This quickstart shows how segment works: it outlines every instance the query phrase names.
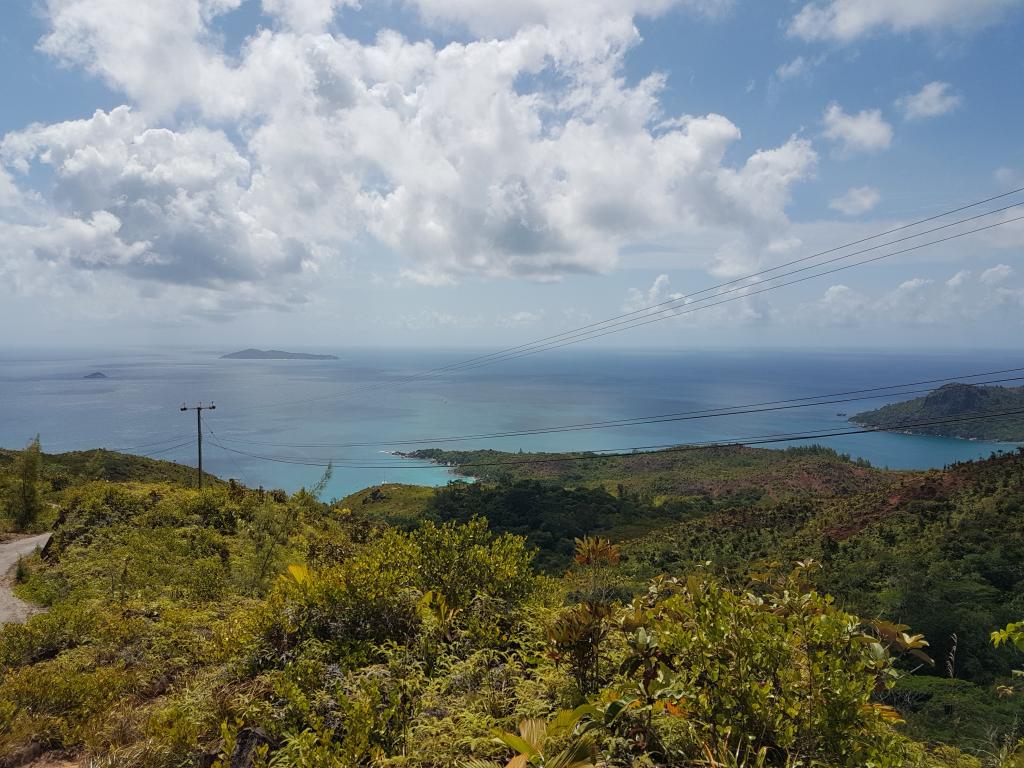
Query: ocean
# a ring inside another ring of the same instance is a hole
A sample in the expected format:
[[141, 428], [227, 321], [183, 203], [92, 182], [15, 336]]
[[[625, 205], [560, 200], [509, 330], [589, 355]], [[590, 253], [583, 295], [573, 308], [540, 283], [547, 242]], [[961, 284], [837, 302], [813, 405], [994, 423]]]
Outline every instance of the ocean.
[[[47, 453], [105, 446], [195, 466], [195, 412], [180, 412], [181, 403], [215, 402], [216, 410], [205, 413], [204, 469], [220, 476], [237, 478], [249, 485], [294, 490], [316, 483], [323, 469], [298, 463], [279, 463], [225, 449], [309, 464], [331, 459], [337, 465], [324, 496], [329, 499], [386, 481], [440, 486], [454, 477], [446, 470], [396, 458], [387, 451], [415, 447], [400, 441], [520, 430], [784, 400], [1021, 366], [1024, 355], [999, 351], [917, 352], [802, 351], [674, 351], [596, 350], [577, 347], [403, 383], [405, 378], [481, 354], [462, 350], [308, 350], [338, 354], [339, 360], [220, 360], [223, 350], [200, 349], [56, 351], [0, 350], [0, 446], [19, 449], [38, 433]], [[715, 418], [572, 432], [422, 444], [426, 447], [558, 451], [618, 449], [847, 428], [847, 416], [904, 398], [891, 396], [855, 402]], [[1017, 448], [1013, 445], [873, 432], [812, 440], [882, 467], [927, 469]], [[361, 446], [328, 447], [340, 443], [375, 443]], [[106, 379], [84, 379], [98, 370]]]

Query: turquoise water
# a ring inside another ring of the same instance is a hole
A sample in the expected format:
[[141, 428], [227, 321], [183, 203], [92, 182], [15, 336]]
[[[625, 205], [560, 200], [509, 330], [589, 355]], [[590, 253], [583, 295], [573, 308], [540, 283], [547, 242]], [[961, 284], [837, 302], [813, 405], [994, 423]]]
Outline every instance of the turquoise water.
[[[0, 446], [17, 448], [39, 432], [45, 451], [54, 452], [102, 446], [141, 454], [161, 450], [157, 457], [194, 465], [195, 415], [178, 411], [181, 402], [215, 401], [218, 408], [205, 419], [225, 447], [304, 462], [331, 459], [338, 465], [325, 495], [338, 497], [381, 481], [442, 485], [452, 477], [442, 468], [422, 468], [383, 453], [391, 448], [410, 449], [390, 441], [515, 430], [738, 405], [807, 396], [1020, 366], [1024, 354], [982, 351], [948, 353], [740, 351], [660, 351], [656, 352], [564, 350], [395, 386], [404, 377], [478, 355], [467, 351], [322, 350], [340, 355], [337, 361], [245, 361], [217, 359], [224, 350], [0, 352]], [[712, 419], [442, 444], [427, 447], [562, 451], [611, 449], [713, 440], [731, 440], [756, 435], [846, 428], [846, 416], [901, 398], [890, 398]], [[879, 433], [814, 440], [877, 465], [898, 468], [935, 467], [1013, 449], [1014, 445]], [[254, 485], [292, 490], [315, 483], [322, 471], [316, 467], [276, 463], [225, 451], [207, 439], [203, 461], [207, 470]], [[301, 444], [379, 442], [384, 445], [338, 448], [265, 446], [258, 442]], [[92, 371], [103, 371], [108, 379], [84, 380]], [[361, 388], [357, 395], [337, 398], [338, 393]]]

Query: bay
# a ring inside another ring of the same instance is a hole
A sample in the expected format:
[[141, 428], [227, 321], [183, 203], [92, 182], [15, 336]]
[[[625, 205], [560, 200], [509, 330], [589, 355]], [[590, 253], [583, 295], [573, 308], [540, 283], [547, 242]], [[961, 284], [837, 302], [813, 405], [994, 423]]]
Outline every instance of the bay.
[[[220, 360], [226, 349], [0, 350], [0, 446], [18, 449], [38, 433], [47, 453], [104, 447], [195, 465], [195, 413], [179, 411], [181, 403], [216, 402], [217, 410], [206, 413], [205, 469], [252, 485], [291, 491], [314, 484], [323, 470], [313, 464], [333, 460], [336, 469], [325, 495], [331, 499], [384, 481], [438, 485], [453, 479], [443, 467], [422, 468], [386, 453], [394, 449], [411, 450], [418, 440], [447, 436], [514, 431], [783, 400], [1015, 367], [1024, 356], [1004, 351], [969, 350], [952, 352], [799, 350], [604, 350], [576, 348], [459, 371], [443, 371], [410, 382], [408, 378], [465, 360], [488, 350], [299, 349], [337, 354], [338, 360]], [[605, 429], [441, 443], [422, 443], [422, 447], [487, 448], [509, 451], [574, 451], [740, 439], [751, 436], [846, 429], [848, 415], [904, 398], [890, 395], [852, 403]], [[873, 432], [811, 440], [881, 467], [934, 468], [1017, 448], [1013, 445]], [[95, 370], [106, 374], [106, 379], [83, 379]]]

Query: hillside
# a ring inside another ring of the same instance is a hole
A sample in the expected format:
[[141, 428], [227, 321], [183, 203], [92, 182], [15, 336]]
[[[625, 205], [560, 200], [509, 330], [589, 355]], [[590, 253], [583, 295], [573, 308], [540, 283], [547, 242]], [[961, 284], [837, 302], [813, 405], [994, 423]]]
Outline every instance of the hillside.
[[557, 574], [569, 566], [575, 537], [600, 534], [622, 544], [625, 569], [639, 584], [661, 572], [677, 573], [708, 567], [724, 577], [741, 579], [768, 563], [810, 557], [827, 564], [818, 583], [855, 611], [899, 619], [926, 633], [939, 653], [948, 653], [956, 631], [961, 665], [974, 680], [986, 681], [1010, 671], [1010, 657], [991, 648], [986, 637], [991, 628], [1024, 612], [1018, 570], [1024, 567], [1024, 452], [930, 471], [893, 471], [868, 468], [820, 447], [779, 450], [733, 447], [558, 463], [545, 454], [428, 453], [469, 473], [475, 462], [487, 463], [488, 474], [500, 466], [502, 476], [472, 484], [456, 483], [428, 494], [393, 485], [376, 494], [357, 494], [343, 503], [394, 525], [414, 526], [416, 505], [427, 519], [465, 521], [478, 514], [487, 517], [495, 530], [518, 533], [539, 549], [538, 564]]
[[[857, 414], [850, 419], [857, 424], [916, 434], [943, 436], [969, 439], [1010, 442], [1024, 442], [1024, 387], [977, 386], [967, 384], [953, 383], [944, 385], [926, 396], [885, 406], [878, 409]], [[965, 421], [923, 426], [903, 426], [909, 424], [961, 418]], [[973, 420], [969, 417], [1016, 411], [1009, 415]]]
[[[43, 478], [60, 489], [69, 485], [92, 480], [104, 480], [118, 482], [156, 482], [187, 486], [196, 484], [196, 469], [178, 463], [101, 449], [92, 449], [55, 454], [43, 454]], [[0, 472], [12, 467], [19, 452], [0, 448]], [[204, 481], [213, 484], [223, 483], [221, 479], [204, 472]]]
[[[18, 594], [49, 608], [28, 623], [0, 628], [0, 765], [17, 766], [55, 749], [78, 765], [295, 767], [494, 768], [536, 747], [535, 764], [615, 767], [646, 766], [989, 768], [988, 754], [1015, 741], [1024, 698], [996, 696], [1019, 657], [990, 645], [988, 633], [1024, 615], [1024, 453], [927, 472], [892, 472], [863, 466], [825, 449], [734, 449], [620, 458], [602, 469], [579, 462], [537, 464], [539, 476], [516, 464], [515, 475], [433, 489], [386, 484], [328, 506], [306, 491], [290, 495], [219, 483], [202, 492], [168, 481], [181, 468], [98, 452], [43, 457], [37, 486], [56, 514], [52, 546], [20, 567]], [[5, 504], [16, 498], [26, 455], [6, 452], [0, 475]], [[94, 479], [87, 455], [130, 478], [128, 483]], [[513, 734], [549, 734], [532, 748]], [[878, 618], [910, 624], [904, 634]]]
[[817, 446], [770, 450], [736, 446], [642, 452], [629, 455], [599, 456], [592, 454], [510, 453], [489, 450], [469, 451], [420, 450], [403, 455], [449, 466], [459, 474], [472, 476], [486, 482], [532, 479], [576, 486], [600, 486], [616, 492], [620, 485], [627, 491], [653, 496], [684, 496], [704, 493], [714, 497], [745, 494], [782, 496], [815, 493], [840, 493], [866, 489], [889, 482], [890, 473], [874, 469], [865, 462], [854, 462], [830, 449]]
[[222, 355], [220, 359], [261, 360], [338, 360], [337, 356], [326, 354], [318, 354], [291, 352], [278, 350], [261, 350], [253, 348]]

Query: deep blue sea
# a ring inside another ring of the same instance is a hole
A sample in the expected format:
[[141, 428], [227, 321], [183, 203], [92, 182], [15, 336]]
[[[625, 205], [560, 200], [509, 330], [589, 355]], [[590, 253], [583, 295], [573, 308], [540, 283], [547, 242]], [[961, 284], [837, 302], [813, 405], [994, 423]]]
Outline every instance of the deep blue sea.
[[[397, 385], [401, 379], [478, 355], [468, 351], [319, 350], [340, 355], [337, 361], [249, 361], [217, 359], [224, 350], [0, 351], [0, 446], [19, 449], [38, 432], [47, 453], [103, 446], [195, 465], [195, 414], [179, 412], [181, 402], [214, 401], [218, 407], [203, 418], [221, 444], [254, 454], [314, 462], [330, 459], [337, 465], [325, 497], [339, 497], [381, 481], [442, 485], [453, 477], [443, 468], [420, 468], [385, 452], [413, 447], [396, 441], [517, 430], [751, 404], [1024, 366], [1024, 352], [962, 351], [956, 353], [787, 351], [602, 351], [568, 349]], [[899, 396], [763, 413], [585, 431], [424, 445], [434, 447], [557, 451], [615, 449], [847, 428], [846, 416], [903, 398]], [[1017, 446], [874, 432], [813, 440], [881, 466], [896, 468], [938, 467]], [[222, 450], [208, 433], [204, 448], [205, 469], [253, 485], [291, 490], [314, 484], [323, 471], [317, 467], [273, 462]], [[312, 446], [354, 442], [380, 445], [349, 447]], [[87, 381], [85, 374], [101, 370], [108, 378]], [[310, 446], [284, 447], [261, 444], [267, 442]]]

